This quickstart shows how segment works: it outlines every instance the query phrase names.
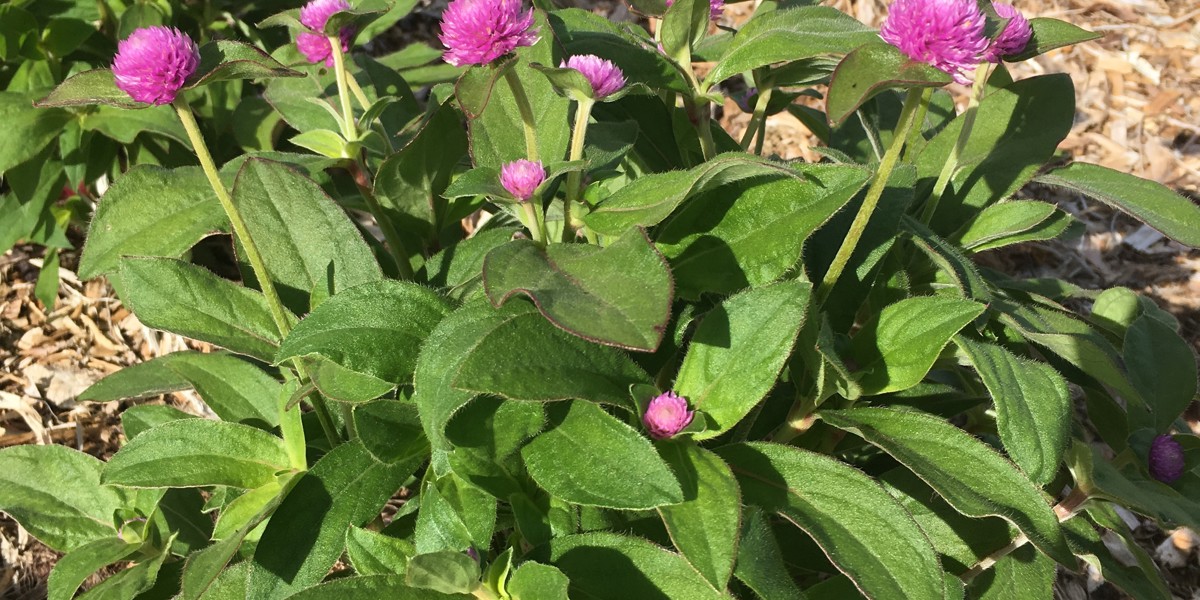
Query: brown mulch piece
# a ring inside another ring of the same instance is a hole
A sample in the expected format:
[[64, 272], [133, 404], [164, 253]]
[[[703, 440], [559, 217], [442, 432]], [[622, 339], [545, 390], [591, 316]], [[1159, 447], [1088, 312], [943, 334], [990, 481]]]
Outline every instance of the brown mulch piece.
[[[1106, 35], [1103, 39], [1050, 53], [1011, 67], [1015, 79], [1054, 71], [1069, 73], [1076, 85], [1076, 122], [1061, 149], [1075, 159], [1095, 163], [1157, 181], [1200, 199], [1200, 0], [1015, 0], [1025, 15], [1055, 17]], [[0, 448], [18, 444], [63, 444], [105, 459], [120, 445], [119, 413], [127, 403], [76, 404], [76, 395], [96, 380], [123, 367], [181, 349], [208, 349], [205, 345], [146, 328], [120, 303], [104, 280], [81, 282], [71, 271], [74, 254], [64, 251], [62, 279], [55, 308], [47, 311], [33, 295], [42, 250], [23, 245], [0, 257]], [[1084, 222], [1088, 231], [1075, 241], [1040, 243], [989, 253], [981, 260], [1015, 276], [1064, 278], [1088, 289], [1124, 285], [1151, 297], [1181, 320], [1185, 338], [1200, 350], [1200, 254], [1163, 238], [1159, 233], [1110, 208], [1047, 188], [1030, 188], [1027, 195], [1054, 202]], [[46, 577], [59, 555], [32, 539], [15, 521], [0, 513], [0, 599], [44, 598]], [[1200, 542], [1188, 531], [1163, 532], [1149, 521], [1123, 513], [1141, 546], [1153, 555], [1176, 598], [1200, 600]], [[374, 55], [394, 50], [416, 40], [436, 45], [437, 19], [447, 0], [422, 0], [420, 8], [368, 48]], [[800, 122], [786, 112], [769, 118], [765, 154], [816, 161], [816, 140]], [[1081, 576], [1060, 575], [1054, 592], [1057, 598], [1120, 598], [1124, 595], [1092, 574]], [[877, 26], [887, 14], [886, 0], [827, 0], [823, 2]], [[576, 0], [579, 4], [615, 20], [637, 20], [619, 0]], [[197, 415], [205, 409], [193, 392], [183, 392], [138, 402], [167, 403]], [[722, 124], [739, 140], [749, 119], [731, 99], [723, 106]], [[728, 4], [722, 25], [741, 24], [752, 12], [755, 2]]]

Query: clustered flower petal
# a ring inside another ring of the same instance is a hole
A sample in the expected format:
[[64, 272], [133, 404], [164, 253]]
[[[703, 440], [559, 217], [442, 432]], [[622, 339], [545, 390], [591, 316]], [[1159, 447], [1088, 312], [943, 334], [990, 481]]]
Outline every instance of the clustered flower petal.
[[1158, 436], [1153, 440], [1149, 454], [1149, 472], [1156, 479], [1165, 483], [1172, 483], [1183, 475], [1185, 463], [1183, 447], [1169, 435], [1164, 434]]
[[[715, 21], [719, 20], [723, 14], [725, 0], [709, 0], [710, 6], [710, 20]], [[674, 0], [666, 0], [666, 6], [671, 7], [673, 4]]]
[[531, 46], [538, 41], [538, 32], [534, 27], [533, 9], [522, 12], [522, 0], [452, 0], [444, 12], [439, 39], [447, 49], [443, 57], [446, 62], [455, 66], [487, 64], [519, 47]]
[[688, 409], [687, 399], [679, 396], [672, 391], [668, 391], [651, 400], [643, 416], [643, 423], [651, 437], [658, 439], [667, 439], [676, 435], [692, 422], [694, 415], [694, 411]]
[[112, 69], [117, 87], [126, 92], [135, 101], [159, 105], [171, 103], [188, 78], [195, 72], [199, 63], [199, 51], [197, 45], [185, 34], [176, 29], [163, 26], [153, 26], [137, 29], [118, 44], [118, 51], [114, 58]]
[[[313, 0], [300, 9], [300, 21], [309, 31], [299, 33], [296, 40], [297, 48], [309, 62], [314, 64], [323, 62], [328, 68], [335, 65], [328, 37], [324, 34], [324, 28], [330, 16], [340, 11], [349, 10], [350, 7], [346, 0]], [[350, 27], [343, 27], [339, 31], [342, 52], [348, 52], [355, 31]]]
[[984, 34], [985, 18], [974, 0], [896, 0], [890, 7], [888, 16], [880, 30], [882, 38], [899, 49], [911, 59], [931, 65], [949, 74], [959, 83], [967, 84], [971, 82], [970, 74], [979, 63], [990, 43]]
[[546, 172], [541, 162], [521, 159], [503, 165], [499, 176], [501, 185], [519, 201], [524, 202], [531, 198], [539, 185], [545, 180]]
[[1004, 29], [995, 39], [987, 51], [985, 58], [990, 62], [999, 62], [1004, 56], [1016, 54], [1022, 52], [1032, 36], [1032, 28], [1028, 20], [1014, 7], [1008, 4], [997, 2], [992, 5], [999, 16], [1008, 20]]
[[561, 64], [561, 68], [570, 68], [580, 71], [588, 81], [592, 88], [595, 98], [602, 99], [622, 89], [625, 85], [626, 81], [620, 68], [610, 61], [591, 54], [571, 56]]

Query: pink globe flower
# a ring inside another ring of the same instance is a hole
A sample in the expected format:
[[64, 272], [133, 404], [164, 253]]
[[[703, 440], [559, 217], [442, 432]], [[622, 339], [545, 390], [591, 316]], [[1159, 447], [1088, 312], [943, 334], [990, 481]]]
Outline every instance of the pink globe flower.
[[688, 409], [688, 404], [686, 399], [677, 395], [672, 391], [668, 391], [651, 400], [643, 416], [643, 423], [650, 436], [656, 439], [667, 439], [675, 436], [692, 422], [694, 415], [694, 411]]
[[[323, 62], [327, 67], [335, 66], [328, 37], [322, 32], [330, 16], [340, 11], [349, 10], [351, 6], [344, 0], [313, 0], [300, 9], [300, 21], [311, 31], [298, 33], [296, 41], [297, 47], [309, 62], [314, 64]], [[355, 32], [351, 27], [342, 27], [339, 32], [342, 52], [348, 52]]]
[[913, 60], [929, 64], [949, 74], [959, 83], [968, 84], [972, 81], [970, 74], [979, 63], [990, 42], [984, 35], [985, 19], [974, 0], [896, 0], [890, 7], [888, 16], [880, 30], [882, 38], [899, 49]]
[[1028, 20], [1014, 7], [1008, 4], [997, 2], [992, 5], [999, 16], [1009, 20], [1004, 29], [991, 44], [986, 53], [985, 58], [990, 62], [999, 63], [1002, 57], [1020, 53], [1025, 47], [1032, 36], [1032, 29]]
[[1183, 447], [1169, 435], [1164, 434], [1156, 437], [1152, 443], [1149, 454], [1149, 472], [1156, 479], [1165, 483], [1172, 483], [1183, 475], [1185, 463]]
[[615, 64], [608, 60], [590, 54], [571, 56], [561, 64], [561, 68], [571, 68], [581, 72], [592, 87], [595, 98], [602, 99], [622, 89], [626, 83], [623, 73]]
[[112, 69], [117, 87], [127, 93], [135, 101], [159, 105], [172, 103], [187, 79], [194, 73], [199, 63], [199, 51], [197, 45], [186, 35], [176, 29], [163, 26], [153, 26], [137, 29], [118, 44], [118, 51], [114, 58]]
[[545, 180], [546, 175], [545, 170], [541, 162], [521, 159], [506, 164], [502, 166], [499, 178], [502, 186], [520, 202], [525, 202], [531, 198], [539, 185]]
[[444, 13], [439, 39], [447, 49], [443, 57], [446, 62], [455, 66], [487, 64], [519, 47], [531, 46], [538, 41], [538, 31], [533, 28], [534, 20], [533, 9], [523, 12], [521, 0], [452, 0]]
[[[710, 6], [710, 20], [715, 21], [719, 20], [723, 16], [723, 12], [725, 1], [723, 0], [709, 0]], [[666, 6], [671, 7], [673, 4], [674, 0], [666, 0]]]

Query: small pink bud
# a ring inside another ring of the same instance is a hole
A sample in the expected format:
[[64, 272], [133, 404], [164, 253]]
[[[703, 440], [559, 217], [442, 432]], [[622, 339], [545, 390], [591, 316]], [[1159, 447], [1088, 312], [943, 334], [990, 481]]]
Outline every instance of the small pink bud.
[[534, 26], [533, 9], [522, 12], [522, 0], [452, 0], [444, 11], [439, 39], [447, 49], [443, 56], [447, 63], [456, 66], [487, 64], [519, 47], [532, 46], [538, 39], [538, 33]]
[[545, 179], [546, 174], [541, 162], [521, 159], [503, 165], [500, 174], [500, 184], [520, 202], [524, 202], [530, 199], [538, 187]]
[[1000, 62], [1001, 57], [1020, 53], [1028, 43], [1032, 35], [1032, 29], [1028, 20], [1014, 6], [996, 1], [993, 6], [999, 16], [1009, 20], [1000, 35], [993, 41], [986, 54], [986, 59], [991, 62]]
[[[296, 43], [298, 49], [310, 63], [323, 63], [328, 67], [334, 66], [332, 51], [328, 38], [323, 31], [329, 17], [338, 12], [351, 9], [346, 0], [313, 0], [300, 9], [300, 20], [310, 31], [297, 34]], [[342, 27], [339, 32], [342, 52], [348, 52], [355, 32], [351, 27]]]
[[571, 56], [561, 64], [561, 68], [572, 68], [582, 73], [591, 86], [596, 99], [602, 99], [622, 89], [626, 83], [623, 73], [615, 64], [608, 60], [590, 54]]
[[880, 31], [883, 40], [895, 46], [911, 59], [931, 65], [949, 74], [959, 83], [968, 84], [972, 81], [971, 73], [980, 62], [990, 42], [984, 35], [985, 19], [975, 0], [896, 0], [890, 6], [888, 15]]
[[691, 423], [694, 416], [694, 411], [688, 409], [688, 404], [686, 399], [677, 395], [672, 391], [668, 391], [651, 400], [643, 416], [643, 423], [651, 437], [658, 439], [667, 439], [676, 435]]
[[1165, 483], [1171, 483], [1178, 479], [1182, 476], [1185, 464], [1183, 447], [1169, 435], [1164, 434], [1158, 436], [1153, 440], [1149, 454], [1149, 471], [1154, 478]]
[[197, 45], [186, 35], [176, 29], [163, 26], [152, 26], [137, 29], [118, 44], [118, 51], [114, 58], [112, 69], [116, 86], [136, 101], [158, 105], [171, 103], [188, 78], [194, 73], [199, 63], [199, 51]]
[[[710, 20], [715, 21], [719, 20], [722, 16], [725, 2], [725, 0], [710, 0]], [[666, 6], [672, 6], [674, 0], [666, 0]]]

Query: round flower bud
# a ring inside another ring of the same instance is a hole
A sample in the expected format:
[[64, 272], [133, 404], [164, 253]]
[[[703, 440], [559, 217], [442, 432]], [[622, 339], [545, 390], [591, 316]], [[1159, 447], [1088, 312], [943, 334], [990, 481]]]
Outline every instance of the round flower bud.
[[541, 162], [521, 159], [503, 165], [499, 177], [501, 185], [519, 201], [524, 202], [531, 198], [539, 185], [545, 180], [545, 171]]
[[487, 64], [519, 47], [532, 46], [538, 39], [538, 31], [533, 28], [534, 20], [533, 10], [522, 11], [521, 0], [452, 0], [444, 12], [439, 39], [447, 49], [443, 56], [447, 63], [456, 66]]
[[595, 99], [602, 99], [622, 89], [625, 85], [626, 81], [620, 68], [610, 61], [593, 55], [576, 55], [570, 57], [561, 64], [561, 68], [572, 68], [582, 73], [592, 87]]
[[119, 42], [112, 69], [117, 87], [126, 92], [135, 101], [158, 105], [172, 103], [187, 79], [195, 72], [199, 63], [199, 51], [197, 45], [186, 35], [176, 29], [163, 26], [154, 26], [137, 29], [125, 39]]
[[686, 399], [677, 395], [672, 391], [668, 391], [651, 400], [643, 416], [643, 423], [650, 436], [656, 439], [667, 439], [675, 436], [692, 422], [694, 411], [688, 409], [688, 404]]
[[1020, 53], [1025, 47], [1032, 36], [1032, 29], [1028, 20], [1014, 7], [1008, 4], [997, 2], [992, 5], [999, 16], [1005, 19], [1009, 19], [1004, 29], [991, 44], [986, 53], [986, 59], [991, 62], [997, 63], [1005, 56]]
[[[313, 0], [300, 9], [300, 20], [310, 31], [297, 34], [296, 43], [298, 49], [310, 63], [323, 63], [328, 67], [335, 66], [328, 37], [323, 32], [329, 17], [338, 12], [351, 9], [346, 0]], [[342, 52], [348, 52], [355, 32], [352, 27], [344, 27], [339, 30], [339, 38]]]
[[888, 16], [880, 30], [883, 39], [899, 49], [911, 59], [931, 65], [951, 75], [955, 81], [965, 84], [971, 83], [971, 73], [979, 63], [990, 42], [984, 35], [985, 19], [974, 0], [896, 0], [890, 7]]
[[1156, 479], [1165, 483], [1171, 483], [1180, 478], [1183, 473], [1185, 464], [1183, 447], [1169, 435], [1164, 434], [1158, 436], [1153, 440], [1149, 454], [1149, 472]]

